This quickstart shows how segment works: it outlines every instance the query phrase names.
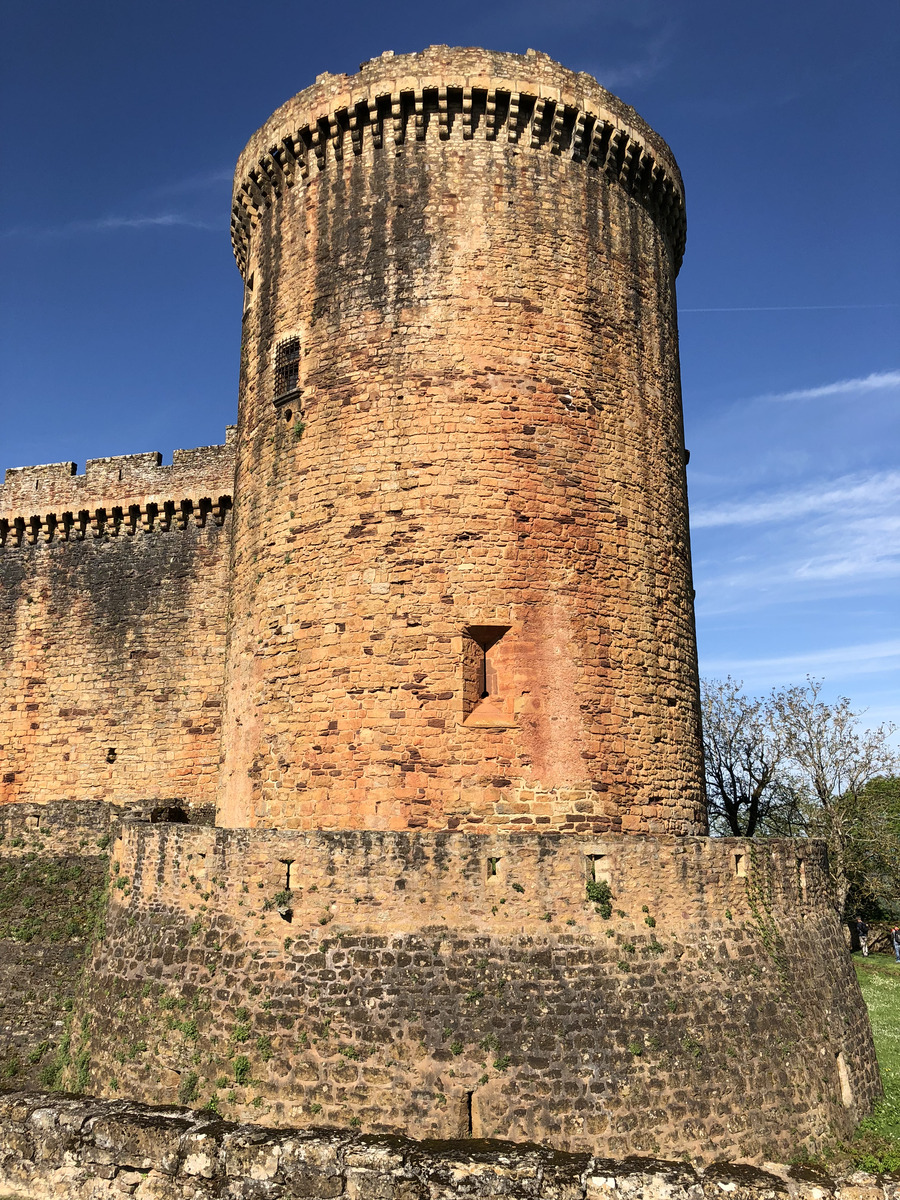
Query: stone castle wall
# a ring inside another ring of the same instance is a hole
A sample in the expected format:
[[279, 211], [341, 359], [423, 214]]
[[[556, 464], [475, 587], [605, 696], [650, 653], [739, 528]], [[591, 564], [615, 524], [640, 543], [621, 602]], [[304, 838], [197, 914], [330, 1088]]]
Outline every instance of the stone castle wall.
[[48, 1073], [65, 1035], [67, 1009], [74, 1005], [86, 956], [90, 953], [106, 891], [111, 812], [107, 804], [73, 802], [64, 804], [8, 805], [0, 809], [0, 1089], [48, 1085]]
[[[422, 54], [375, 59], [353, 77], [326, 76], [283, 106], [251, 141], [235, 174], [235, 243], [246, 286], [238, 431], [232, 614], [219, 823], [231, 826], [488, 830], [495, 827], [697, 834], [705, 829], [674, 285], [684, 237], [681, 181], [669, 151], [632, 111], [590, 80], [545, 58], [433, 47]], [[278, 357], [291, 345], [295, 368], [281, 372]]]
[[227, 609], [229, 512], [233, 487], [233, 443], [176, 452], [171, 466], [160, 466], [158, 453], [90, 461], [81, 476], [71, 463], [8, 470], [0, 494], [0, 671], [0, 803], [105, 800], [121, 805], [171, 798], [189, 807], [212, 802], [218, 765]]
[[[71, 1052], [90, 1064], [84, 1087], [92, 1094], [213, 1105], [226, 1117], [301, 1126], [321, 1124], [424, 1137], [496, 1137], [597, 1154], [649, 1153], [778, 1158], [851, 1130], [880, 1090], [867, 1019], [828, 892], [820, 844], [671, 838], [586, 840], [568, 835], [245, 831], [127, 823], [115, 844], [106, 935], [90, 963], [72, 1028], [86, 1031]], [[588, 898], [588, 876], [612, 888], [610, 908]]]

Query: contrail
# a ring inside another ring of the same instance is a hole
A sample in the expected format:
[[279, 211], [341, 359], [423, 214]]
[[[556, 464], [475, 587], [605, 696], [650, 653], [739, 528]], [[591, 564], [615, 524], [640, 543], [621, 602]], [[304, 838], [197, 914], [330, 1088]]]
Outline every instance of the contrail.
[[869, 309], [883, 309], [900, 307], [899, 303], [888, 303], [884, 304], [828, 305], [776, 306], [721, 307], [679, 308], [679, 313], [745, 312], [807, 311]]

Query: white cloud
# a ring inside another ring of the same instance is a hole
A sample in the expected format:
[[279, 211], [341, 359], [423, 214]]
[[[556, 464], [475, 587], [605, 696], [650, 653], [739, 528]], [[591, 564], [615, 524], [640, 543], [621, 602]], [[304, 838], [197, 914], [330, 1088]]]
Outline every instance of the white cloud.
[[809, 651], [802, 653], [758, 659], [726, 659], [701, 661], [701, 673], [707, 676], [720, 677], [727, 675], [747, 681], [774, 678], [782, 679], [803, 677], [808, 674], [818, 677], [839, 675], [843, 676], [892, 671], [900, 668], [900, 638], [883, 641]]
[[220, 229], [220, 223], [211, 224], [180, 213], [164, 213], [153, 215], [119, 216], [115, 215], [94, 219], [75, 221], [59, 226], [40, 227], [30, 226], [15, 227], [5, 230], [0, 236], [7, 238], [23, 237], [42, 238], [62, 237], [86, 233], [99, 233], [118, 230], [137, 230], [149, 228], [162, 228], [181, 227], [212, 231]]
[[815, 387], [760, 396], [759, 399], [774, 401], [790, 401], [814, 399], [842, 395], [853, 395], [893, 388], [900, 387], [900, 371], [887, 371], [889, 372], [872, 373], [865, 377], [841, 380]]
[[741, 502], [693, 509], [690, 522], [694, 529], [791, 521], [812, 514], [838, 510], [845, 514], [860, 512], [871, 515], [889, 508], [900, 500], [900, 471], [886, 471], [867, 475], [844, 476], [830, 483], [772, 495], [765, 493]]

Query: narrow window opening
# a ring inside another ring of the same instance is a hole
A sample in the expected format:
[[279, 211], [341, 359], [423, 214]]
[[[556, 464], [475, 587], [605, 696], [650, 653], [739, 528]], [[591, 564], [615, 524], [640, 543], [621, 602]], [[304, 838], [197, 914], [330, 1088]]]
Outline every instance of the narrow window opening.
[[293, 890], [292, 877], [292, 868], [295, 860], [279, 860], [285, 868], [285, 882], [284, 886], [286, 891], [290, 891]]
[[514, 675], [514, 665], [511, 658], [512, 644], [503, 638], [509, 631], [510, 626], [470, 626], [463, 633], [463, 717], [491, 724], [509, 725], [513, 716], [513, 703], [512, 682]]
[[488, 877], [496, 877], [498, 873], [498, 865], [500, 861], [500, 857], [489, 857], [487, 860], [487, 871]]
[[734, 853], [734, 861], [735, 875], [739, 877], [746, 877], [746, 856], [741, 853]]
[[109, 763], [114, 763], [117, 757], [117, 753], [115, 748], [108, 748], [106, 755], [106, 761]]
[[465, 1136], [469, 1137], [473, 1137], [473, 1123], [472, 1110], [473, 1092], [469, 1091], [465, 1095]]
[[841, 1099], [844, 1106], [848, 1108], [852, 1107], [854, 1100], [845, 1058], [843, 1052], [836, 1053], [836, 1063], [839, 1077], [841, 1093]]
[[283, 341], [276, 347], [275, 360], [275, 403], [292, 395], [297, 391], [299, 383], [300, 339], [293, 337]]
[[604, 854], [590, 854], [586, 856], [586, 873], [588, 880], [596, 882], [608, 881], [607, 863], [606, 862], [607, 856]]

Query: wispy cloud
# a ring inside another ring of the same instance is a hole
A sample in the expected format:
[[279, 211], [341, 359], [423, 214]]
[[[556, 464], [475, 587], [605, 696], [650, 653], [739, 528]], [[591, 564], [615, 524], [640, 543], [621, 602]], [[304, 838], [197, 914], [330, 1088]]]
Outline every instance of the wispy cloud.
[[664, 67], [670, 58], [672, 41], [672, 29], [665, 28], [650, 39], [644, 53], [629, 62], [606, 66], [599, 64], [592, 72], [603, 87], [613, 90], [644, 82], [656, 76]]
[[840, 380], [820, 386], [765, 395], [758, 398], [773, 401], [789, 401], [806, 400], [844, 395], [854, 395], [900, 387], [900, 370], [872, 373], [865, 377]]
[[225, 166], [177, 179], [152, 188], [147, 194], [160, 197], [188, 194], [199, 192], [231, 182], [234, 174], [234, 169]]
[[764, 677], [784, 679], [810, 675], [819, 676], [832, 674], [851, 675], [890, 671], [900, 668], [900, 638], [881, 641], [823, 649], [782, 656], [752, 659], [725, 659], [702, 661], [702, 674], [718, 677], [728, 674], [751, 682]]
[[214, 231], [221, 227], [221, 223], [212, 224], [184, 214], [170, 212], [161, 214], [128, 216], [112, 215], [94, 219], [74, 221], [58, 226], [20, 226], [4, 230], [0, 235], [4, 238], [53, 238], [110, 232], [120, 230], [137, 230], [153, 228], [171, 228], [178, 227]]
[[692, 511], [691, 524], [695, 529], [739, 525], [747, 525], [791, 521], [816, 513], [838, 510], [845, 514], [852, 510], [871, 513], [876, 509], [884, 510], [900, 500], [900, 471], [886, 471], [867, 475], [845, 476], [832, 482], [789, 491], [773, 496], [769, 493], [740, 502], [699, 508]]

